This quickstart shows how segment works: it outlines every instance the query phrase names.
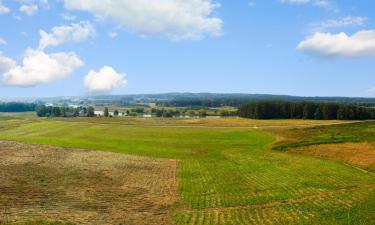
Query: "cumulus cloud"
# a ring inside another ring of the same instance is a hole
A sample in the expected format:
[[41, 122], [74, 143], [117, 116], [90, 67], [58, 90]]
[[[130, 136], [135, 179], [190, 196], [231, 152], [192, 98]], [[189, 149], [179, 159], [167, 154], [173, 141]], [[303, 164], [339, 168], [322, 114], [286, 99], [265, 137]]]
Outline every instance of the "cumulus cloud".
[[352, 35], [348, 35], [345, 33], [332, 34], [330, 33], [316, 33], [312, 36], [308, 37], [298, 45], [298, 49], [308, 53], [323, 56], [353, 57], [370, 56], [375, 56], [375, 30], [363, 30], [365, 31], [360, 31]]
[[41, 38], [39, 44], [39, 49], [44, 49], [49, 46], [57, 46], [67, 42], [81, 42], [86, 40], [91, 37], [95, 36], [95, 30], [91, 24], [92, 23], [86, 22], [82, 22], [78, 23], [74, 23], [70, 26], [59, 26], [52, 28], [51, 32], [49, 33], [46, 32], [42, 30], [41, 29], [40, 34]]
[[31, 5], [25, 4], [23, 5], [21, 5], [20, 9], [19, 7], [19, 11], [20, 11], [28, 15], [29, 16], [31, 16], [35, 14], [38, 10], [38, 6], [34, 4], [29, 4]]
[[9, 58], [5, 56], [0, 52], [0, 74], [2, 74], [9, 71], [10, 69], [15, 67], [16, 66], [16, 62], [10, 58]]
[[368, 18], [363, 17], [359, 17], [347, 16], [348, 17], [344, 17], [337, 19], [332, 19], [328, 20], [318, 23], [311, 24], [312, 30], [315, 32], [323, 32], [332, 29], [342, 28], [346, 27], [355, 26], [364, 26], [367, 19]]
[[83, 65], [83, 62], [73, 53], [67, 53], [63, 52], [59, 53], [49, 54], [39, 50], [28, 49], [23, 57], [22, 64], [18, 66], [15, 61], [7, 57], [0, 55], [0, 72], [3, 76], [3, 84], [8, 85], [24, 87], [34, 86], [38, 84], [51, 82], [57, 80], [63, 79], [67, 77], [75, 70]]
[[38, 10], [43, 9], [48, 9], [50, 8], [48, 0], [13, 0], [19, 3], [21, 5], [19, 9], [22, 12], [30, 16], [34, 15]]
[[84, 84], [88, 91], [95, 94], [99, 93], [99, 94], [112, 92], [112, 90], [126, 84], [127, 82], [125, 79], [126, 74], [120, 74], [116, 72], [113, 68], [106, 66], [97, 71], [91, 70], [86, 76], [84, 80]]
[[10, 9], [4, 5], [3, 4], [0, 0], [0, 14], [5, 14], [10, 12]]
[[219, 36], [222, 32], [222, 20], [213, 15], [214, 10], [220, 7], [220, 4], [211, 3], [211, 0], [155, 0], [151, 1], [147, 0], [108, 0], [104, 1], [92, 0], [64, 0], [66, 8], [71, 9], [87, 11], [93, 14], [98, 18], [103, 19], [108, 18], [118, 23], [128, 31], [137, 33], [142, 36], [148, 36], [153, 35], [165, 37], [172, 40], [189, 40], [200, 39], [209, 36]]

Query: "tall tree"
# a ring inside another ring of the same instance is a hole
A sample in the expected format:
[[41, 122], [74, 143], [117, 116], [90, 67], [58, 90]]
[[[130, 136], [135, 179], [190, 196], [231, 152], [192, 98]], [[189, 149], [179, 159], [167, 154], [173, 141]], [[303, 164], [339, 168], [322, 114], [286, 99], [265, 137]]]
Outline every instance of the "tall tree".
[[104, 111], [104, 115], [105, 117], [109, 117], [109, 112], [108, 107], [105, 107]]
[[95, 112], [94, 107], [90, 106], [89, 106], [86, 111], [87, 111], [87, 116], [90, 117], [94, 117], [95, 116]]

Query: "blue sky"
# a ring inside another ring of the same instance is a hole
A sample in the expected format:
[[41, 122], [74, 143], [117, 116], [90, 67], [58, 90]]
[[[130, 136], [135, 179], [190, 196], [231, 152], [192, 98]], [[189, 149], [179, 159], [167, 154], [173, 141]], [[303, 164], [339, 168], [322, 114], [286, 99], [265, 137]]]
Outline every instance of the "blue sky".
[[124, 94], [147, 93], [185, 92], [259, 93], [310, 96], [354, 96], [375, 97], [375, 76], [374, 72], [375, 48], [375, 2], [371, 0], [218, 0], [112, 0], [105, 1], [89, 0], [77, 1], [73, 0], [0, 0], [0, 95], [4, 97], [51, 96], [69, 96], [99, 94]]

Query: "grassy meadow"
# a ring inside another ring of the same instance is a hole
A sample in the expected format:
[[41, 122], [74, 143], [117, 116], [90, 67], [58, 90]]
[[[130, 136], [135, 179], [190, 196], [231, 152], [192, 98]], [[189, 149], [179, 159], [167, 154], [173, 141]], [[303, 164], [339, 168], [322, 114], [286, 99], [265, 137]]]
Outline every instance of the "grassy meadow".
[[[327, 126], [299, 129], [294, 127], [337, 123], [337, 121], [313, 121], [291, 120], [262, 121], [239, 119], [199, 119], [195, 120], [177, 119], [130, 119], [108, 118], [42, 119], [9, 116], [2, 120], [0, 128], [0, 139], [64, 147], [89, 149], [149, 157], [175, 159], [179, 160], [179, 185], [178, 192], [180, 199], [175, 205], [173, 215], [176, 224], [372, 224], [375, 219], [375, 174], [361, 170], [341, 162], [309, 155], [290, 153], [281, 150], [308, 144], [312, 145], [326, 143], [370, 141], [374, 140], [374, 123], [365, 123]], [[254, 126], [261, 127], [275, 126], [271, 129], [254, 129]]]

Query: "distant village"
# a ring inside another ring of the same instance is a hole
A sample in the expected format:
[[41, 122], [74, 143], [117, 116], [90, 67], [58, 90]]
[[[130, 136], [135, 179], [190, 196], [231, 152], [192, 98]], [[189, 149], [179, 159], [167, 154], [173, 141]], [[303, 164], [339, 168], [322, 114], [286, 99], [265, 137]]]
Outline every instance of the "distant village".
[[155, 117], [178, 118], [212, 118], [231, 117], [236, 116], [236, 110], [231, 110], [216, 108], [209, 108], [169, 107], [158, 107], [156, 103], [139, 104], [135, 106], [123, 107], [117, 107], [113, 105], [103, 105], [99, 104], [91, 106], [72, 104], [59, 104], [45, 103], [37, 107], [36, 112], [39, 117], [132, 117], [151, 118]]

